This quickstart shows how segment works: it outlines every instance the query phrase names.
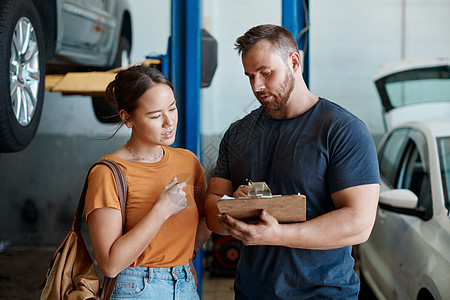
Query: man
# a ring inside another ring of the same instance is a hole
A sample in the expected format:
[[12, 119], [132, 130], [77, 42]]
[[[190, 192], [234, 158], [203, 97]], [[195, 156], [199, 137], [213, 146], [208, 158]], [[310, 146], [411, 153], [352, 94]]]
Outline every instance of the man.
[[[343, 108], [325, 99], [314, 96], [307, 88], [302, 77], [301, 61], [296, 41], [287, 29], [274, 25], [261, 25], [253, 28], [237, 39], [235, 46], [242, 59], [245, 74], [249, 79], [252, 90], [262, 106], [230, 126], [222, 140], [216, 167], [210, 180], [206, 197], [207, 225], [216, 233], [233, 236], [241, 241], [241, 252], [234, 287], [236, 299], [357, 299], [359, 291], [359, 280], [353, 269], [354, 261], [351, 255], [351, 246], [368, 240], [375, 220], [380, 181], [375, 146], [365, 124]], [[266, 182], [274, 194], [288, 195], [300, 193], [306, 196], [307, 222], [280, 224], [266, 211], [261, 211], [257, 224], [248, 224], [226, 215], [220, 215], [216, 203], [224, 195], [239, 197], [247, 194], [246, 179]]]

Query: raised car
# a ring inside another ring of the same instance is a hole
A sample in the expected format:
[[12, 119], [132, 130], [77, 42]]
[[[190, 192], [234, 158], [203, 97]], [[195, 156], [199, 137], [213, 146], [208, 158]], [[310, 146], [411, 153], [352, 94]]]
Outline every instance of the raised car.
[[[126, 64], [129, 60], [132, 40], [131, 13], [127, 1], [123, 0], [1, 0], [0, 6], [0, 152], [13, 152], [22, 150], [31, 142], [37, 130], [43, 106], [45, 83], [45, 75], [49, 73], [62, 73], [70, 71], [105, 70]], [[111, 112], [103, 98], [93, 98], [94, 111], [99, 119]]]

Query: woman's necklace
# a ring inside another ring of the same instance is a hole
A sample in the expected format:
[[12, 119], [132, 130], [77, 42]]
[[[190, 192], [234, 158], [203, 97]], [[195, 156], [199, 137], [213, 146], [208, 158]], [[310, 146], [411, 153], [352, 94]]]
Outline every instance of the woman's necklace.
[[143, 161], [147, 161], [153, 163], [160, 161], [162, 158], [164, 153], [162, 147], [160, 147], [160, 151], [157, 156], [156, 156], [152, 158], [147, 158], [141, 157], [137, 155], [132, 151], [131, 150], [129, 146], [129, 142], [127, 140], [126, 147], [126, 148], [132, 156], [133, 158], [133, 160]]

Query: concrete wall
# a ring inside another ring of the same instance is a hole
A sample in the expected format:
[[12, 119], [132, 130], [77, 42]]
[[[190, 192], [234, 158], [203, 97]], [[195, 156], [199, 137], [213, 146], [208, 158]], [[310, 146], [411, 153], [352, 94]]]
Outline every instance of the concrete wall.
[[372, 134], [377, 135], [384, 133], [381, 116], [381, 105], [372, 79], [382, 64], [391, 61], [406, 58], [417, 58], [438, 56], [447, 58], [450, 54], [450, 41], [448, 31], [450, 27], [450, 1], [442, 0], [386, 0], [350, 1], [317, 0], [311, 1], [310, 14], [311, 18], [310, 77], [310, 89], [317, 95], [323, 96], [344, 106], [361, 118], [367, 125]]
[[[310, 6], [310, 88], [314, 94], [325, 97], [347, 108], [365, 121], [374, 136], [382, 134], [381, 110], [372, 79], [381, 64], [404, 57], [450, 56], [450, 41], [448, 37], [450, 0], [377, 0], [355, 1], [312, 0]], [[9, 241], [15, 246], [53, 246], [61, 241], [68, 228], [80, 194], [85, 174], [89, 166], [104, 154], [112, 152], [126, 142], [130, 131], [125, 129], [111, 140], [103, 141], [97, 139], [108, 137], [114, 132], [115, 126], [101, 124], [95, 118], [89, 97], [66, 96], [56, 93], [46, 93], [42, 119], [36, 138], [24, 152], [0, 154], [0, 241]], [[281, 24], [281, 0], [204, 0], [203, 5], [203, 25], [218, 40], [219, 52], [218, 68], [211, 86], [202, 90], [201, 108], [202, 160], [207, 172], [213, 167], [220, 138], [231, 122], [240, 118], [259, 105], [252, 94], [247, 80], [243, 73], [240, 59], [233, 49], [234, 40], [252, 26], [263, 23]], [[167, 39], [170, 33], [170, 0], [132, 0], [134, 33], [132, 62], [142, 61], [148, 54], [165, 54], [167, 50]]]
[[[372, 79], [382, 64], [397, 59], [440, 56], [450, 56], [450, 40], [447, 35], [450, 24], [450, 1], [444, 0], [367, 0], [363, 1], [345, 0], [310, 0], [309, 18], [310, 22], [310, 42], [308, 46], [310, 53], [310, 89], [315, 95], [327, 98], [345, 107], [364, 121], [376, 140], [385, 132], [382, 121], [382, 108]], [[212, 86], [202, 92], [202, 133], [205, 154], [204, 165], [209, 170], [214, 164], [215, 158], [211, 154], [218, 148], [217, 140], [233, 120], [240, 118], [253, 108], [259, 105], [250, 90], [247, 78], [244, 76], [240, 60], [233, 50], [234, 40], [249, 28], [260, 23], [270, 23], [281, 24], [281, 1], [231, 1], [211, 0], [204, 12], [206, 25], [210, 24], [210, 32], [219, 40], [219, 65]]]

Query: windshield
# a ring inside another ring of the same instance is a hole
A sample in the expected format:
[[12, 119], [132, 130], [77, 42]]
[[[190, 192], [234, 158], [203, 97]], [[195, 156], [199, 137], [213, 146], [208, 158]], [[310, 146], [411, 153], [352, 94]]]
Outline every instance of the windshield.
[[445, 206], [450, 210], [450, 137], [447, 137], [438, 139], [439, 151], [439, 156], [442, 178], [442, 180], [444, 195]]
[[415, 69], [389, 75], [378, 80], [376, 84], [386, 111], [399, 107], [408, 105], [424, 103], [450, 102], [450, 66], [440, 66], [436, 67]]
[[431, 79], [403, 81], [397, 82], [387, 83], [386, 86], [387, 93], [391, 103], [394, 108], [402, 106], [416, 104], [434, 102], [445, 102], [450, 101], [450, 78], [445, 79]]

